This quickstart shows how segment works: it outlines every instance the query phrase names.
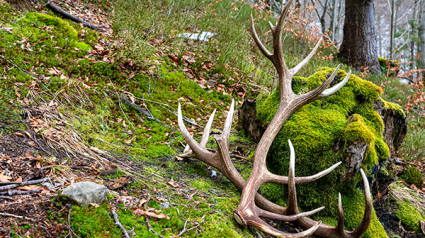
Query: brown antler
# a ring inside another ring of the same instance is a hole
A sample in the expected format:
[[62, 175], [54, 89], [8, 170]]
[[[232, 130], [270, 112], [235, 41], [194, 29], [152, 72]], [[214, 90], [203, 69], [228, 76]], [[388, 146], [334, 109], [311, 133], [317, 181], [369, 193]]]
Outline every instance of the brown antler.
[[[343, 87], [348, 80], [351, 72], [341, 82], [330, 89], [326, 89], [333, 80], [338, 70], [339, 66], [323, 84], [311, 92], [301, 95], [294, 94], [291, 87], [291, 79], [313, 56], [321, 41], [319, 41], [311, 53], [293, 69], [287, 69], [283, 56], [281, 35], [284, 21], [289, 11], [289, 7], [294, 0], [289, 0], [276, 26], [270, 24], [273, 36], [273, 55], [266, 49], [259, 39], [255, 31], [253, 20], [251, 15], [251, 33], [256, 43], [264, 55], [272, 61], [279, 74], [280, 94], [280, 102], [277, 112], [258, 145], [256, 151], [253, 169], [247, 183], [238, 172], [230, 160], [228, 144], [234, 108], [233, 100], [221, 135], [213, 135], [218, 146], [218, 150], [214, 153], [208, 151], [205, 147], [208, 140], [210, 130], [215, 110], [209, 120], [200, 143], [195, 142], [183, 124], [180, 104], [178, 112], [178, 122], [183, 135], [188, 144], [181, 156], [196, 158], [214, 167], [230, 180], [242, 193], [240, 205], [234, 211], [235, 218], [240, 224], [253, 226], [269, 234], [284, 237], [303, 237], [313, 233], [325, 237], [362, 237], [370, 222], [372, 206], [368, 182], [362, 170], [361, 171], [365, 185], [365, 193], [366, 207], [363, 221], [353, 232], [343, 230], [343, 213], [340, 201], [339, 204], [339, 221], [337, 227], [327, 226], [305, 217], [323, 209], [323, 207], [309, 212], [300, 213], [298, 209], [295, 184], [310, 182], [316, 180], [329, 173], [342, 162], [337, 163], [328, 169], [312, 176], [295, 178], [295, 154], [291, 142], [289, 141], [291, 152], [290, 168], [288, 177], [273, 174], [268, 171], [265, 164], [266, 156], [272, 142], [284, 123], [292, 113], [309, 102], [331, 95]], [[282, 207], [269, 201], [256, 192], [263, 183], [288, 184], [289, 189], [288, 208]], [[295, 234], [289, 234], [278, 230], [265, 223], [260, 217], [284, 221], [295, 221], [299, 225], [308, 230]]]

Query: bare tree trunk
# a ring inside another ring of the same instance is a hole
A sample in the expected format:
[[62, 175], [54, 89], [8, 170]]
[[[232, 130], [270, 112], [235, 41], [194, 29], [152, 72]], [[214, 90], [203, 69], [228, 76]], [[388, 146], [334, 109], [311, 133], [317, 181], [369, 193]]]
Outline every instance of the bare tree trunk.
[[[383, 56], [382, 51], [382, 34], [380, 33], [378, 33], [379, 50], [379, 55], [382, 57]], [[377, 23], [378, 29], [381, 29], [381, 16], [383, 15], [380, 15], [376, 18], [378, 19]]]
[[391, 0], [391, 27], [390, 44], [390, 59], [393, 59], [394, 53], [394, 36], [395, 30], [394, 25], [395, 19], [395, 1], [397, 0]]
[[[422, 5], [421, 13], [421, 17], [419, 29], [419, 35], [421, 42], [420, 46], [421, 48], [420, 50], [421, 54], [420, 61], [421, 59], [420, 66], [422, 70], [425, 70], [425, 10], [423, 6]], [[422, 72], [422, 79], [425, 75], [425, 72]]]
[[414, 52], [415, 44], [413, 36], [415, 35], [415, 30], [414, 25], [416, 21], [416, 10], [417, 6], [416, 5], [418, 4], [419, 0], [415, 0], [415, 6], [413, 10], [412, 20], [411, 31], [411, 43], [410, 52], [411, 56], [410, 61], [411, 61], [410, 66], [410, 70], [413, 70], [415, 68], [414, 59]]
[[325, 4], [324, 5], [322, 14], [320, 18], [320, 20], [322, 28], [322, 33], [325, 33], [326, 31], [326, 15], [328, 8], [328, 4], [329, 0], [325, 0]]
[[342, 8], [342, 7], [344, 3], [344, 1], [343, 0], [339, 0], [338, 12], [338, 16], [337, 20], [338, 19], [337, 23], [336, 30], [335, 30], [337, 35], [336, 36], [336, 40], [339, 40], [340, 36], [340, 31], [341, 21], [343, 14], [342, 14], [344, 10], [344, 8]]
[[336, 6], [337, 2], [336, 0], [333, 0], [332, 5], [333, 5], [331, 21], [332, 40], [333, 43], [335, 40], [335, 29], [336, 19], [337, 13], [336, 15], [337, 4]]
[[377, 39], [375, 27], [374, 10], [374, 0], [346, 0], [345, 12], [344, 35], [342, 44], [340, 50], [340, 56], [344, 62], [356, 68], [367, 67], [372, 72], [380, 73], [380, 69], [377, 51]]

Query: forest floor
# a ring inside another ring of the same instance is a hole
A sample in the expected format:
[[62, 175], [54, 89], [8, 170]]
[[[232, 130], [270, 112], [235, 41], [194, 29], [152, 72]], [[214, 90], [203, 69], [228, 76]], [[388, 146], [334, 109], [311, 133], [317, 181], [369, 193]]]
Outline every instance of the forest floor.
[[[240, 193], [223, 175], [202, 162], [177, 156], [184, 148], [184, 141], [178, 129], [176, 113], [177, 105], [181, 103], [190, 131], [199, 138], [213, 108], [218, 108], [212, 131], [219, 133], [227, 114], [232, 96], [239, 107], [245, 98], [255, 98], [259, 93], [268, 91], [272, 84], [273, 72], [265, 72], [251, 65], [245, 66], [252, 73], [246, 74], [232, 62], [234, 46], [221, 47], [226, 62], [207, 55], [217, 51], [203, 46], [201, 42], [180, 39], [181, 45], [164, 38], [160, 28], [138, 27], [130, 24], [127, 16], [117, 16], [111, 12], [133, 7], [134, 2], [123, 3], [123, 9], [106, 1], [61, 1], [56, 4], [75, 16], [101, 28], [105, 32], [97, 32], [67, 19], [59, 20], [60, 16], [50, 10], [41, 2], [20, 6], [9, 7], [4, 1], [0, 0], [1, 11], [0, 30], [1, 47], [0, 110], [0, 237], [121, 237], [123, 233], [112, 218], [111, 210], [116, 210], [120, 221], [132, 237], [211, 237], [211, 232], [217, 237], [269, 237], [255, 229], [241, 227], [233, 219], [233, 210], [239, 203]], [[89, 181], [105, 185], [111, 192], [108, 196], [108, 201], [101, 205], [92, 204], [86, 207], [69, 206], [59, 198], [61, 191], [71, 183]], [[233, 156], [232, 161], [246, 179], [252, 167], [252, 157], [256, 144], [234, 128], [230, 138], [230, 150]], [[424, 237], [416, 232], [405, 231], [387, 205], [377, 210], [378, 216], [386, 220], [394, 234], [403, 237]], [[303, 230], [290, 223], [278, 223], [267, 219], [270, 224], [289, 233]], [[137, 43], [137, 34], [147, 37], [153, 31], [160, 31], [143, 48]], [[181, 7], [183, 17], [189, 12], [204, 15], [197, 4], [192, 7]], [[301, 73], [307, 75], [323, 64], [319, 61]], [[166, 15], [178, 10], [172, 6], [160, 8]], [[251, 64], [268, 65], [253, 55]], [[385, 199], [375, 198], [377, 208], [385, 203]], [[230, 14], [238, 16], [244, 8], [240, 7]], [[424, 197], [424, 190], [408, 188]], [[211, 139], [207, 146], [214, 151], [216, 146]], [[423, 160], [413, 160], [423, 169]], [[139, 51], [150, 56], [138, 58]], [[233, 127], [237, 126], [238, 117], [236, 112]], [[134, 17], [139, 17], [136, 12], [126, 11]], [[33, 11], [49, 16], [31, 15]], [[258, 80], [267, 77], [268, 83]], [[288, 63], [299, 60], [295, 57]]]

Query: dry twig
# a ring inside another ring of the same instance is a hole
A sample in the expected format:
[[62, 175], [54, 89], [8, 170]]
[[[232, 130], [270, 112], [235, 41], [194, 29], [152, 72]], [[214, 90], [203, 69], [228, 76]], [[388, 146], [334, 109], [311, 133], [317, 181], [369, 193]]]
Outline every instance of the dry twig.
[[126, 238], [130, 238], [130, 237], [127, 231], [119, 221], [118, 216], [115, 211], [115, 210], [110, 211], [112, 212], [114, 218], [115, 224], [116, 225], [123, 231], [124, 235]]

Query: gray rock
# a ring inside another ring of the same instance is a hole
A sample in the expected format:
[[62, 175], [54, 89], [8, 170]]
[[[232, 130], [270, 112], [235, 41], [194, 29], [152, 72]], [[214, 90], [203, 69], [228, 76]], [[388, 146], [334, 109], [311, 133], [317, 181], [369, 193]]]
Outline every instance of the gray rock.
[[170, 203], [168, 202], [162, 202], [164, 203], [160, 203], [160, 207], [163, 209], [168, 209], [170, 207]]
[[52, 183], [48, 182], [43, 182], [45, 183], [41, 183], [41, 185], [49, 189], [50, 190], [54, 188], [55, 187]]
[[106, 186], [98, 184], [91, 182], [78, 182], [80, 183], [75, 183], [69, 186], [62, 192], [61, 196], [72, 203], [76, 204], [80, 206], [87, 205], [91, 203], [102, 204], [106, 199], [108, 193], [108, 189]]

